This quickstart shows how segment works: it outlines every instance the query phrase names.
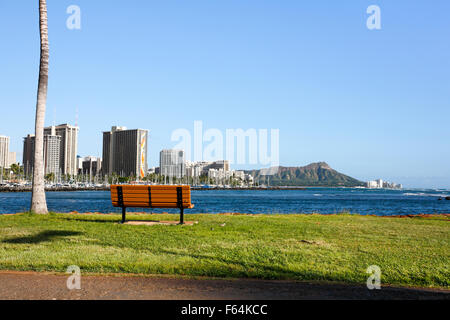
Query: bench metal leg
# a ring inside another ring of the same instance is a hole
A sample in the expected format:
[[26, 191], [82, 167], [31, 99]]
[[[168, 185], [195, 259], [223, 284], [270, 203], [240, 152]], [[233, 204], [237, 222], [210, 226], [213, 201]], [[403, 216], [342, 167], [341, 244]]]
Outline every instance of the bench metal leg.
[[184, 211], [182, 195], [182, 187], [178, 187], [176, 188], [177, 192], [177, 205], [180, 209], [180, 223], [178, 224], [183, 225], [184, 223]]
[[121, 222], [122, 224], [125, 223], [126, 219], [126, 207], [122, 207], [122, 220]]
[[180, 209], [180, 223], [178, 224], [183, 225], [184, 223], [184, 209], [182, 206]]

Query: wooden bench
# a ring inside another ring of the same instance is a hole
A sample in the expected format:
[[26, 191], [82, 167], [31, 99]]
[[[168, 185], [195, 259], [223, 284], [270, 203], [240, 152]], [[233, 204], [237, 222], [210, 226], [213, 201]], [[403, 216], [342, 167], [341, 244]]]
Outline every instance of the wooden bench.
[[191, 202], [191, 193], [190, 186], [145, 185], [111, 185], [111, 200], [114, 207], [122, 207], [122, 223], [124, 223], [126, 219], [126, 208], [134, 207], [139, 208], [180, 208], [180, 224], [184, 224], [184, 209], [189, 209], [195, 207]]

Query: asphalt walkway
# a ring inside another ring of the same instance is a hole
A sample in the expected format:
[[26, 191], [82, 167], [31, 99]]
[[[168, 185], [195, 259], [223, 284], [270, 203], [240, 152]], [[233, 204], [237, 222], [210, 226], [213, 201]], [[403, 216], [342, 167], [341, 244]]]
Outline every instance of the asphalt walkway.
[[227, 300], [260, 299], [384, 299], [443, 299], [450, 300], [450, 290], [439, 290], [408, 288], [384, 287], [379, 290], [368, 290], [366, 286], [361, 286], [321, 283], [285, 281], [241, 280], [231, 280], [189, 279], [134, 276], [95, 276], [87, 275], [81, 277], [81, 289], [68, 290], [67, 281], [69, 275], [32, 272], [17, 272], [1, 271], [0, 276], [0, 299], [44, 299], [48, 300], [71, 299], [163, 299], [198, 300], [223, 299]]

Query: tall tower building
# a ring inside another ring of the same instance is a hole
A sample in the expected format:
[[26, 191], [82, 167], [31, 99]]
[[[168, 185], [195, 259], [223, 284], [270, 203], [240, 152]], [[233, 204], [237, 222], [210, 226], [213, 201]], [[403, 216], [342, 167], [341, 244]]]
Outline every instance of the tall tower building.
[[213, 169], [226, 171], [230, 171], [230, 165], [228, 160], [219, 160], [212, 162], [208, 167], [208, 169]]
[[11, 167], [11, 165], [16, 164], [17, 164], [17, 156], [16, 152], [9, 152], [9, 167]]
[[126, 127], [121, 127], [113, 126], [111, 131], [103, 132], [103, 165], [102, 170], [103, 174], [108, 175], [115, 173], [121, 176], [135, 176], [139, 179], [145, 177], [147, 170], [148, 130], [138, 129], [127, 130]]
[[44, 129], [44, 135], [55, 136], [61, 136], [59, 159], [59, 163], [61, 174], [77, 175], [78, 171], [77, 164], [78, 130], [80, 129], [76, 126], [72, 126], [68, 124], [60, 124], [62, 125], [48, 127]]
[[27, 137], [24, 137], [23, 146], [23, 157], [22, 162], [24, 169], [25, 176], [26, 175], [31, 175], [33, 171], [34, 163], [34, 138], [35, 136], [31, 134], [28, 134]]
[[[44, 174], [53, 173], [57, 175], [61, 173], [60, 159], [61, 147], [61, 137], [54, 135], [44, 135], [44, 150], [43, 154], [44, 158]], [[35, 140], [35, 136], [30, 134], [24, 138], [23, 159], [24, 173], [28, 175], [32, 174], [34, 166], [34, 158]]]
[[95, 176], [100, 173], [102, 166], [102, 159], [97, 157], [89, 156], [82, 158], [81, 173], [82, 174], [84, 175]]
[[9, 150], [10, 138], [6, 136], [0, 136], [0, 167], [2, 168], [9, 167]]
[[170, 149], [166, 150], [162, 150], [160, 153], [160, 174], [165, 176], [172, 177], [180, 178], [185, 176], [186, 169], [185, 164], [185, 156], [183, 150]]
[[45, 171], [44, 169], [45, 174], [52, 173], [58, 175], [61, 171], [60, 163], [61, 143], [61, 137], [56, 135], [44, 135], [44, 165]]

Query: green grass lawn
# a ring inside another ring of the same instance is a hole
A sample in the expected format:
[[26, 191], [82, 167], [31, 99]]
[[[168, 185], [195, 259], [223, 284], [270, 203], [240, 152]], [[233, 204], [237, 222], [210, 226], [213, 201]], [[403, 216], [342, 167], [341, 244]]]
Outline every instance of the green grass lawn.
[[[102, 273], [130, 273], [245, 278], [313, 280], [336, 281], [350, 283], [365, 283], [368, 276], [365, 271], [369, 265], [378, 265], [382, 272], [382, 284], [410, 286], [450, 288], [450, 219], [446, 216], [431, 218], [387, 218], [353, 215], [242, 215], [236, 216], [214, 215], [187, 215], [185, 219], [199, 221], [195, 226], [171, 226], [119, 225], [119, 215], [50, 214], [45, 216], [27, 214], [0, 215], [0, 270], [31, 270], [64, 272], [69, 265], [78, 265], [83, 272]], [[129, 215], [130, 220], [178, 220], [178, 215]]]

